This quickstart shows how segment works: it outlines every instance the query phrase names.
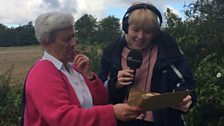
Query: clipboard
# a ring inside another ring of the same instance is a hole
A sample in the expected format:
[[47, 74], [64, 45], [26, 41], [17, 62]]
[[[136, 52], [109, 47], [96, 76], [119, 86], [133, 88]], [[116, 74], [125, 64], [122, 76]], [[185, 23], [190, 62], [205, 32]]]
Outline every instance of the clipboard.
[[127, 103], [132, 106], [138, 106], [142, 108], [146, 111], [150, 111], [163, 108], [169, 107], [178, 103], [182, 101], [186, 96], [190, 94], [191, 90], [180, 91], [165, 93], [161, 94], [157, 93], [146, 92], [136, 87], [132, 87], [130, 90], [128, 99]]

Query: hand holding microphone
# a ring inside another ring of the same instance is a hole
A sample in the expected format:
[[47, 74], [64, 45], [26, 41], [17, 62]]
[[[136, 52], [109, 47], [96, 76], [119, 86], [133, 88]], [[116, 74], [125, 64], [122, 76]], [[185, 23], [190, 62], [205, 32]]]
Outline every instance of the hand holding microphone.
[[132, 84], [132, 80], [134, 79], [134, 70], [130, 69], [123, 69], [119, 71], [117, 77], [117, 82], [116, 87], [119, 88], [123, 88], [124, 87]]
[[127, 57], [127, 61], [126, 59], [127, 65], [130, 69], [124, 69], [119, 71], [117, 77], [117, 82], [116, 86], [117, 88], [121, 88], [128, 85], [133, 86], [134, 84], [135, 79], [136, 69], [140, 68], [140, 65], [141, 67], [143, 57], [141, 53], [136, 50], [132, 49], [129, 53]]

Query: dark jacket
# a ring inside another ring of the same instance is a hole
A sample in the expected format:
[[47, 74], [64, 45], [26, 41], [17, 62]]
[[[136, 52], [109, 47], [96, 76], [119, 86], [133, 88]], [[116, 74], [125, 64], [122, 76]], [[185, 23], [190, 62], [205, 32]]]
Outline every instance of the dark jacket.
[[[196, 82], [193, 78], [192, 72], [183, 55], [180, 51], [174, 39], [168, 34], [162, 31], [152, 43], [158, 46], [158, 51], [157, 58], [156, 62], [154, 66], [151, 84], [151, 92], [163, 93], [170, 92], [176, 90], [195, 89]], [[103, 82], [107, 81], [110, 99], [110, 102], [114, 104], [118, 103], [122, 103], [124, 99], [127, 94], [127, 88], [119, 89], [115, 89], [115, 84], [117, 80], [117, 75], [118, 71], [122, 69], [121, 64], [121, 57], [122, 51], [126, 44], [124, 37], [120, 37], [116, 42], [112, 43], [105, 48], [103, 54], [101, 61], [100, 71], [99, 72], [99, 76]], [[165, 109], [160, 109], [153, 112], [154, 119], [156, 126], [183, 126], [184, 124], [182, 117], [183, 112], [175, 110], [171, 108], [163, 108]], [[184, 80], [181, 80], [170, 66], [172, 63], [180, 72], [184, 78]], [[194, 104], [196, 100], [196, 96], [194, 90], [191, 94], [193, 103]]]

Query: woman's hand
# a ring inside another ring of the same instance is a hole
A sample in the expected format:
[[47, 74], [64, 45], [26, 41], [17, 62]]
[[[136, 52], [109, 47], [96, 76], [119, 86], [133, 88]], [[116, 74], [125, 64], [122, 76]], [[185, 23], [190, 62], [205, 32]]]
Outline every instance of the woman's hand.
[[134, 119], [137, 117], [142, 113], [142, 109], [138, 107], [130, 106], [126, 103], [120, 103], [122, 104], [117, 104], [113, 106], [115, 115], [118, 120], [126, 121]]
[[171, 107], [177, 110], [180, 110], [184, 112], [185, 112], [189, 111], [190, 107], [190, 106], [192, 103], [192, 98], [189, 94], [188, 96], [184, 98], [182, 102], [181, 102], [176, 105], [174, 105]]
[[122, 88], [123, 87], [131, 84], [134, 77], [133, 72], [134, 74], [134, 70], [128, 69], [124, 69], [119, 71], [118, 70], [117, 80], [116, 87], [118, 88]]
[[73, 62], [77, 67], [80, 72], [89, 79], [93, 78], [94, 77], [94, 73], [92, 72], [91, 67], [92, 66], [91, 63], [90, 59], [85, 55], [80, 53], [79, 53], [75, 55]]

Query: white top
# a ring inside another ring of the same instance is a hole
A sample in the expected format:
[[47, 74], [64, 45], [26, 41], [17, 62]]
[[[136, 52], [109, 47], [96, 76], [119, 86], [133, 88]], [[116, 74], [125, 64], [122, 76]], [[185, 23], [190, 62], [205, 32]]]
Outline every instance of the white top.
[[44, 54], [41, 60], [47, 60], [54, 64], [55, 67], [59, 70], [66, 76], [74, 90], [78, 98], [80, 103], [83, 108], [88, 108], [93, 107], [93, 102], [91, 94], [88, 88], [83, 76], [81, 74], [74, 70], [72, 63], [68, 63], [66, 64], [69, 71], [68, 72], [62, 62], [57, 59], [51, 55], [46, 51], [44, 51]]

